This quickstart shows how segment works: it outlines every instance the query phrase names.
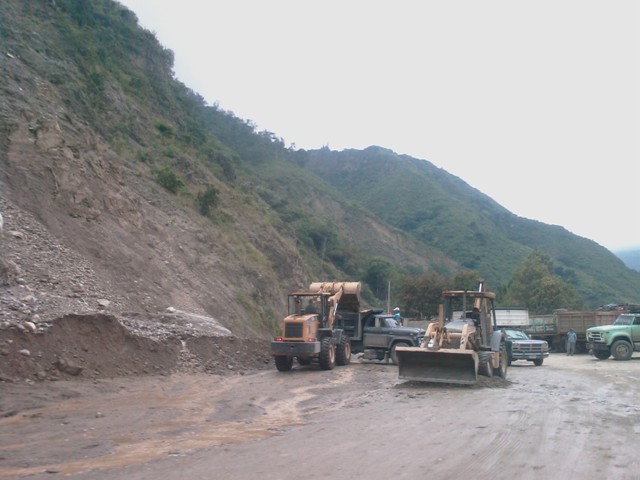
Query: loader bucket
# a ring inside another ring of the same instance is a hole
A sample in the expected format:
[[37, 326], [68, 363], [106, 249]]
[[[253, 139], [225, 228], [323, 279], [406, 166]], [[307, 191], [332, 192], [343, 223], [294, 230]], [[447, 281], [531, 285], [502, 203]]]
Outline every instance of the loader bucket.
[[478, 364], [478, 354], [472, 350], [443, 349], [435, 350], [418, 347], [398, 347], [396, 350], [399, 367], [399, 378], [409, 380], [428, 382], [459, 384], [475, 384], [477, 380]]

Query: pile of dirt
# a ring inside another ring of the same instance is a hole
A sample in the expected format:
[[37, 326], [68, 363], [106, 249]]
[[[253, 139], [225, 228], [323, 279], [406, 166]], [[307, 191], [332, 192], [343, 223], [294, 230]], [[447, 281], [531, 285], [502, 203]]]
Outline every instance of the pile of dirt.
[[155, 338], [133, 334], [122, 322], [113, 316], [98, 313], [93, 315], [81, 315], [71, 314], [53, 321], [49, 330], [39, 332], [27, 327], [11, 327], [0, 331], [0, 381], [15, 381], [23, 379], [38, 380], [53, 380], [75, 378], [91, 379], [138, 375], [164, 375], [177, 372], [190, 373], [197, 372], [221, 375], [273, 367], [265, 340], [242, 339], [232, 336], [225, 337], [164, 334]]

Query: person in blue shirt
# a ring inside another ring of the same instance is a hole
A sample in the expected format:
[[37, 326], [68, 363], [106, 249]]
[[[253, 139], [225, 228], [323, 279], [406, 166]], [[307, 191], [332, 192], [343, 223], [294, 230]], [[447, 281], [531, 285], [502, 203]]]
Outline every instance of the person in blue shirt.
[[393, 316], [396, 321], [396, 322], [398, 325], [402, 325], [402, 320], [399, 307], [395, 307], [393, 311], [394, 312]]
[[577, 340], [577, 336], [576, 332], [572, 329], [571, 328], [567, 334], [567, 355], [574, 356]]

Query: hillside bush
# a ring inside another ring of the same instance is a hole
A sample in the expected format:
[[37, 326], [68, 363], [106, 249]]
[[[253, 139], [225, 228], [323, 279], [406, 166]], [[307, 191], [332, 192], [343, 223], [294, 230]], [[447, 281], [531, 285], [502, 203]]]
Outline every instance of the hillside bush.
[[209, 215], [212, 208], [216, 207], [218, 203], [219, 192], [216, 188], [211, 185], [210, 184], [204, 192], [198, 192], [196, 198], [196, 202], [198, 206], [200, 213], [205, 216]]
[[163, 187], [167, 190], [174, 194], [178, 193], [179, 189], [183, 188], [184, 184], [182, 180], [168, 167], [164, 167], [156, 172], [156, 181]]

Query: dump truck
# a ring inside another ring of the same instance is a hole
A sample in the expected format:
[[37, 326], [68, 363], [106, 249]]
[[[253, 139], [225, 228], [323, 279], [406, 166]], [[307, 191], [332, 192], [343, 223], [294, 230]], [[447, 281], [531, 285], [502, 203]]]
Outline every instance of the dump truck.
[[496, 307], [496, 320], [498, 328], [517, 329], [526, 329], [530, 324], [529, 312], [527, 308], [498, 307]]
[[346, 365], [350, 363], [351, 353], [351, 345], [348, 333], [337, 325], [335, 319], [344, 315], [359, 314], [361, 282], [315, 282], [310, 284], [309, 290], [290, 293], [288, 297], [288, 315], [283, 319], [281, 334], [272, 341], [271, 348], [277, 370], [283, 372], [291, 370], [295, 358], [302, 366], [317, 362], [322, 370], [331, 370], [336, 365]]
[[585, 354], [588, 350], [587, 337], [586, 333], [589, 328], [597, 326], [611, 325], [621, 313], [626, 313], [626, 305], [620, 305], [606, 310], [602, 309], [590, 311], [571, 311], [563, 309], [555, 310], [552, 314], [531, 316], [530, 325], [523, 330], [533, 339], [545, 340], [555, 352], [565, 352], [567, 343], [567, 333], [572, 329], [576, 332], [577, 336], [576, 350]]
[[351, 341], [351, 349], [354, 354], [362, 353], [362, 358], [366, 360], [388, 361], [397, 364], [396, 349], [403, 346], [419, 346], [422, 342], [426, 329], [399, 325], [394, 316], [383, 309], [375, 308], [365, 308], [357, 312], [353, 310], [349, 313], [340, 308], [336, 321], [336, 325], [347, 333]]
[[457, 384], [476, 384], [479, 374], [490, 377], [495, 374], [506, 379], [508, 360], [504, 332], [497, 329], [494, 302], [496, 293], [484, 291], [484, 282], [480, 282], [477, 290], [469, 291], [444, 291], [439, 308], [438, 321], [429, 324], [422, 344], [418, 347], [400, 347], [396, 349], [399, 368], [399, 378], [416, 381]]

